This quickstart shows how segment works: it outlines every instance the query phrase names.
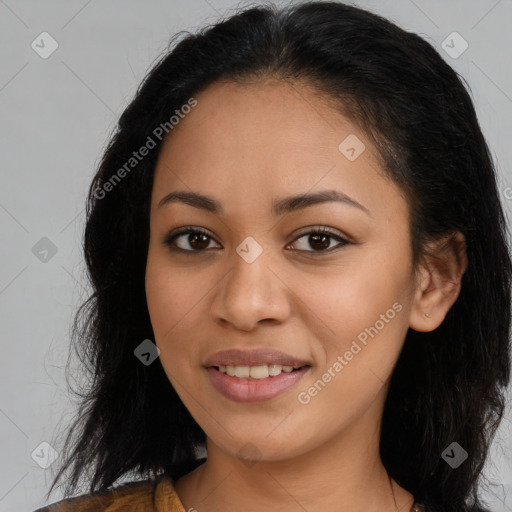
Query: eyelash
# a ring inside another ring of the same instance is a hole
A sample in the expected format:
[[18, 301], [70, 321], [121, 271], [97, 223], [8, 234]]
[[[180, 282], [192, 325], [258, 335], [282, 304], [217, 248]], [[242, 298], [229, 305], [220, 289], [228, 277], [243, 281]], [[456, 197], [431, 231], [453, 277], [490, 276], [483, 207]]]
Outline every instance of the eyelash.
[[[188, 250], [179, 248], [174, 245], [174, 240], [180, 236], [191, 234], [201, 234], [212, 240], [214, 239], [204, 229], [190, 226], [173, 233], [170, 233], [165, 237], [164, 242], [173, 252], [188, 253], [204, 253], [209, 249], [197, 250]], [[325, 235], [340, 242], [337, 248], [339, 249], [351, 243], [350, 241], [324, 227], [319, 227], [302, 233], [291, 242], [292, 244], [301, 238], [310, 235]], [[323, 250], [302, 251], [305, 252], [322, 255], [336, 250], [336, 246]]]

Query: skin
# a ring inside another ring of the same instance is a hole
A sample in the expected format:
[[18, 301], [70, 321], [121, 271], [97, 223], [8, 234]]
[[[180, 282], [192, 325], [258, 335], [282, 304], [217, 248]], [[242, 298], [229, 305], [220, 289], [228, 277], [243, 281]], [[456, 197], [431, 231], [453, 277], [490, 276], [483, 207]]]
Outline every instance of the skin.
[[[409, 328], [427, 332], [439, 326], [460, 292], [460, 279], [467, 265], [463, 237], [459, 232], [430, 246], [437, 258], [426, 259], [416, 270], [412, 266], [408, 205], [399, 188], [384, 175], [376, 150], [363, 132], [305, 83], [268, 79], [242, 84], [216, 82], [196, 96], [198, 103], [172, 131], [165, 141], [157, 165], [151, 202], [150, 239], [146, 272], [147, 303], [162, 364], [172, 385], [207, 436], [207, 462], [175, 483], [175, 488], [186, 510], [209, 511], [321, 511], [380, 512], [409, 511], [414, 497], [389, 478], [379, 456], [379, 430], [389, 380]], [[311, 363], [311, 369], [297, 384], [272, 400], [256, 403], [231, 402], [214, 389], [203, 363], [208, 356], [227, 348], [276, 348]], [[350, 347], [357, 335], [374, 324], [397, 302], [402, 308], [306, 405], [298, 400]], [[340, 202], [325, 202], [276, 217], [271, 211], [272, 201], [293, 195], [330, 189], [339, 190], [364, 206], [368, 212]], [[177, 201], [158, 208], [158, 203], [169, 191], [194, 191], [216, 198], [226, 211], [217, 215]], [[185, 234], [173, 242], [187, 252], [174, 252], [163, 242], [168, 233], [185, 226], [198, 226], [208, 231], [208, 238], [195, 241]], [[351, 133], [364, 142], [366, 149], [352, 162], [337, 147]], [[250, 235], [264, 250], [251, 264], [245, 261], [235, 250]], [[322, 225], [351, 242], [343, 246], [334, 238], [327, 238], [323, 246], [308, 235]]]

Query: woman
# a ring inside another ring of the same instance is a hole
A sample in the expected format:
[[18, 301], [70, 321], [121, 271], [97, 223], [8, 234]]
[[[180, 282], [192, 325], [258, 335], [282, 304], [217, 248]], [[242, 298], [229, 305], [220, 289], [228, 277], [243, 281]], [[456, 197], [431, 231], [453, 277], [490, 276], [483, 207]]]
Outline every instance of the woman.
[[[66, 444], [67, 457], [51, 489], [69, 469], [65, 500], [41, 511], [116, 510], [202, 511], [221, 510], [458, 511], [483, 510], [478, 497], [478, 479], [504, 408], [503, 392], [509, 381], [510, 257], [493, 164], [470, 98], [459, 77], [426, 41], [367, 11], [334, 2], [307, 2], [280, 9], [270, 6], [250, 8], [182, 40], [153, 68], [123, 115], [89, 190], [84, 249], [94, 293], [78, 313], [75, 328], [83, 358], [89, 362], [94, 378]], [[89, 495], [69, 499], [83, 478], [90, 479]], [[122, 476], [145, 478], [112, 487]]]

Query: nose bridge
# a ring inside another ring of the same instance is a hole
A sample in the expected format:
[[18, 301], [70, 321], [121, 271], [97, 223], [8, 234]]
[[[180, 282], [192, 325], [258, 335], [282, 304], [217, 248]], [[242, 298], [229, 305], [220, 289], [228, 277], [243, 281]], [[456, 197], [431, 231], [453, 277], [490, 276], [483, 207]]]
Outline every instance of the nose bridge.
[[286, 295], [283, 291], [284, 287], [274, 273], [268, 266], [269, 260], [267, 250], [253, 238], [247, 237], [235, 250], [229, 257], [229, 269], [221, 282], [220, 287], [212, 306], [212, 313], [218, 319], [223, 319], [241, 328], [249, 329], [261, 320], [268, 319], [282, 320], [288, 311]]

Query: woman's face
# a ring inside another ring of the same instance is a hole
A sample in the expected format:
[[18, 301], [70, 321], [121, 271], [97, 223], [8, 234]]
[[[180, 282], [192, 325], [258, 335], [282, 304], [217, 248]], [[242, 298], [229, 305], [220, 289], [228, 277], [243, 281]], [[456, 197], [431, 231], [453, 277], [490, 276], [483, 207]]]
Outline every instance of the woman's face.
[[[361, 130], [322, 101], [322, 97], [304, 85], [269, 81], [245, 85], [215, 84], [196, 96], [197, 105], [174, 127], [163, 146], [156, 170], [151, 206], [150, 239], [146, 273], [147, 303], [163, 369], [189, 411], [214, 445], [227, 454], [267, 460], [288, 459], [345, 436], [351, 438], [373, 434], [381, 416], [389, 378], [407, 333], [415, 292], [407, 205], [397, 186], [383, 176], [373, 146]], [[183, 233], [171, 240], [169, 236], [191, 225], [205, 233]], [[169, 193], [188, 194], [188, 199], [163, 200]], [[303, 367], [291, 372], [287, 366]]]

